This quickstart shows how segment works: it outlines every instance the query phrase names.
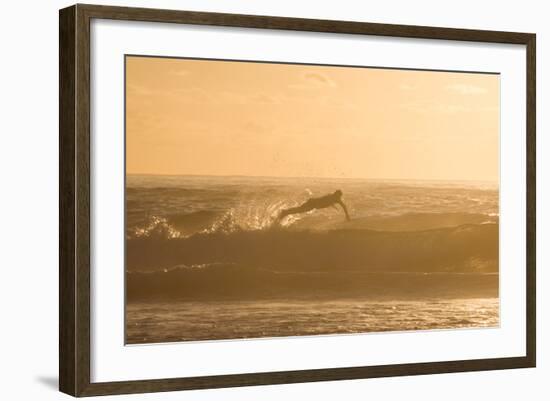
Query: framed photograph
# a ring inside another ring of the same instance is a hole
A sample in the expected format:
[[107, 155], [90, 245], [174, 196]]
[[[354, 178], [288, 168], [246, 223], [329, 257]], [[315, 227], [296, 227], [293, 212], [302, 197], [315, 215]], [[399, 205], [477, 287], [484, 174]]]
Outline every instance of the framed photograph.
[[115, 394], [535, 367], [535, 34], [87, 5], [75, 5], [60, 12], [60, 391], [76, 396]]

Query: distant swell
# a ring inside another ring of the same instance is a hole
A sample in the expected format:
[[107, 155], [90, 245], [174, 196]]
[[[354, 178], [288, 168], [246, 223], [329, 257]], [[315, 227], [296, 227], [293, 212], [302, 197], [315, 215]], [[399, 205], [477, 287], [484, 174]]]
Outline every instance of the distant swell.
[[468, 298], [487, 298], [498, 297], [498, 274], [460, 273], [395, 273], [369, 272], [354, 270], [321, 272], [277, 271], [233, 265], [217, 265], [194, 267], [180, 267], [165, 271], [131, 273], [127, 274], [127, 296], [129, 301], [157, 299], [176, 300], [207, 300], [290, 299], [344, 299], [348, 298], [383, 299]]

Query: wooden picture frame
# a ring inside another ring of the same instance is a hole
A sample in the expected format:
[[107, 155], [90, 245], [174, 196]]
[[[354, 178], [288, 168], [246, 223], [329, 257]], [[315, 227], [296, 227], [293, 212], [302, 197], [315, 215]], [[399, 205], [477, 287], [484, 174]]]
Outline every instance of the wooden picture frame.
[[[60, 73], [59, 78], [60, 169], [59, 216], [60, 231], [59, 244], [60, 263], [59, 312], [59, 391], [75, 396], [86, 396], [275, 384], [337, 380], [534, 367], [536, 359], [536, 346], [535, 197], [535, 127], [536, 115], [535, 98], [536, 34], [354, 22], [164, 10], [88, 5], [79, 4], [60, 10], [59, 18]], [[527, 188], [526, 197], [527, 211], [525, 272], [526, 276], [526, 356], [513, 357], [389, 365], [272, 372], [109, 382], [90, 382], [91, 351], [90, 314], [90, 123], [90, 23], [92, 19], [101, 19], [283, 30], [448, 40], [526, 45], [527, 94], [526, 136], [527, 144]]]

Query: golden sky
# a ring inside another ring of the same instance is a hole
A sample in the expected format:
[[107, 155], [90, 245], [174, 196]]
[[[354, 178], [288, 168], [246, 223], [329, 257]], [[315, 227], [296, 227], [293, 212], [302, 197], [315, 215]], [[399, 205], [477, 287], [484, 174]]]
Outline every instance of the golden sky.
[[128, 56], [126, 60], [126, 157], [128, 174], [171, 174], [367, 178], [380, 179], [498, 180], [499, 134], [499, 75], [259, 63], [157, 58]]

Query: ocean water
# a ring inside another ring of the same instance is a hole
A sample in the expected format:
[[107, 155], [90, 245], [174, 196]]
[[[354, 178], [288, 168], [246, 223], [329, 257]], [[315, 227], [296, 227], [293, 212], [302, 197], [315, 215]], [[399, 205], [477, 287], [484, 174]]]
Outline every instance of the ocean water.
[[[498, 187], [491, 183], [387, 181], [340, 179], [173, 176], [131, 176], [127, 177], [126, 204], [126, 245], [127, 343], [243, 338], [470, 327], [498, 326]], [[281, 209], [299, 205], [310, 198], [331, 193], [341, 189], [352, 219], [349, 223], [339, 207], [317, 210], [276, 221]]]
[[499, 323], [498, 298], [482, 298], [480, 299], [465, 299], [380, 301], [356, 299], [352, 300], [315, 301], [285, 300], [178, 302], [132, 303], [127, 308], [127, 332], [128, 343], [137, 344], [168, 342], [273, 337], [306, 335], [349, 334], [395, 331], [497, 327]]

